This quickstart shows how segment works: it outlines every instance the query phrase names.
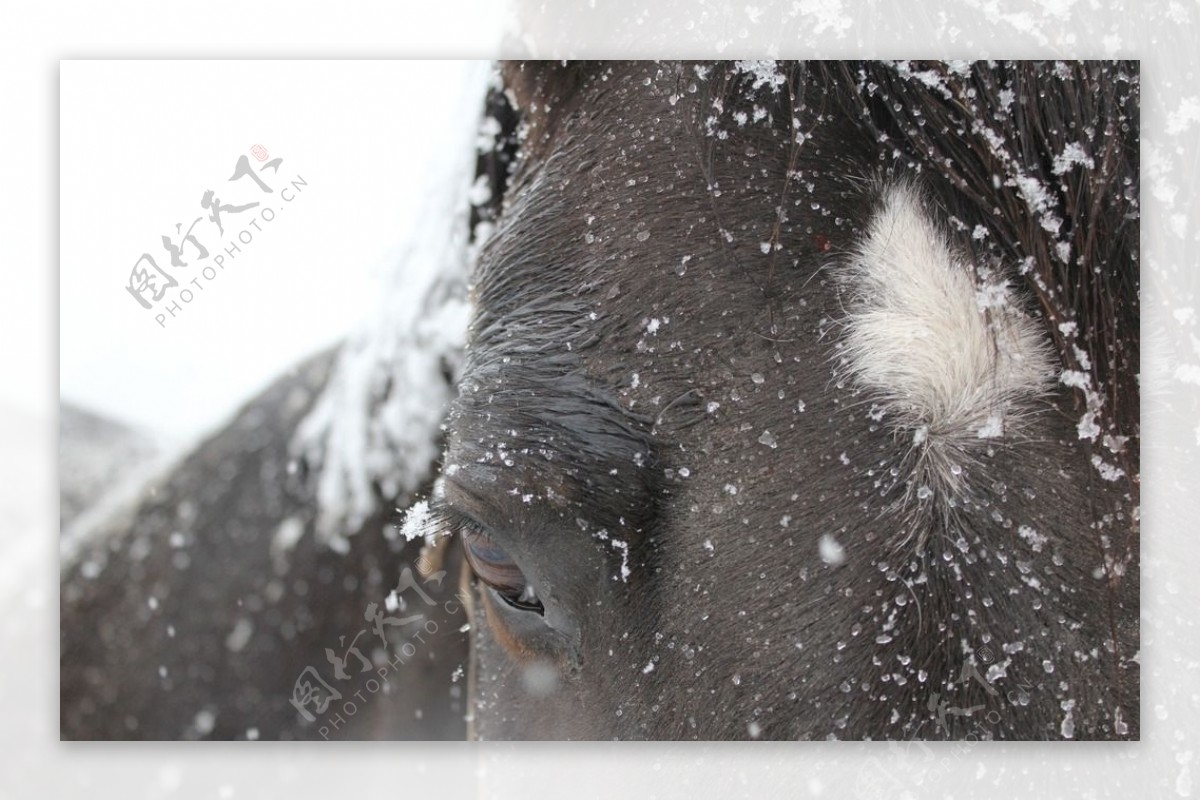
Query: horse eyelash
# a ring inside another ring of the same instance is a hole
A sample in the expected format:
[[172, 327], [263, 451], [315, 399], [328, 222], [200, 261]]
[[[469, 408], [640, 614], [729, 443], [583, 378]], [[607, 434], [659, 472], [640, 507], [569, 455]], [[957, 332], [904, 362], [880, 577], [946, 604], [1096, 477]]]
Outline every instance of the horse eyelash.
[[436, 497], [429, 501], [419, 513], [421, 518], [414, 522], [410, 532], [409, 523], [420, 504], [415, 504], [405, 522], [406, 535], [411, 539], [416, 536], [423, 536], [426, 541], [435, 541], [439, 535], [452, 536], [460, 533], [465, 529], [473, 529], [482, 533], [488, 531], [479, 522], [447, 503], [443, 498]]

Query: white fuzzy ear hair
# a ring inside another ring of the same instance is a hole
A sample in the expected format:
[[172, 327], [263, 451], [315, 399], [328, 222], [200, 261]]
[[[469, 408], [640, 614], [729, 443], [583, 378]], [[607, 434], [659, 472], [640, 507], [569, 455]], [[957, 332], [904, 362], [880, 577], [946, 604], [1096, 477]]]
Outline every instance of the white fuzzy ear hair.
[[897, 432], [911, 434], [913, 446], [918, 449], [920, 477], [951, 491], [958, 488], [964, 460], [989, 440], [1016, 435], [1034, 400], [1048, 389], [1055, 372], [1050, 345], [1039, 324], [1024, 314], [1005, 277], [995, 269], [983, 269], [955, 252], [924, 206], [918, 190], [903, 182], [884, 188], [881, 205], [856, 251], [840, 272], [847, 311], [838, 371], [861, 388]]

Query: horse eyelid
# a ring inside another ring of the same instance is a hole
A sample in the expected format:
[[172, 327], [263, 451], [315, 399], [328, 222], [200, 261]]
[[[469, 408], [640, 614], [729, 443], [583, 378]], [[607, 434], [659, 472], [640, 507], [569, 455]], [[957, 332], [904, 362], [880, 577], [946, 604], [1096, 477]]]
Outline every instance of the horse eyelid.
[[430, 529], [434, 532], [442, 532], [453, 535], [461, 533], [463, 529], [472, 529], [490, 538], [492, 534], [490, 529], [466, 513], [453, 506], [442, 498], [430, 501], [429, 505]]

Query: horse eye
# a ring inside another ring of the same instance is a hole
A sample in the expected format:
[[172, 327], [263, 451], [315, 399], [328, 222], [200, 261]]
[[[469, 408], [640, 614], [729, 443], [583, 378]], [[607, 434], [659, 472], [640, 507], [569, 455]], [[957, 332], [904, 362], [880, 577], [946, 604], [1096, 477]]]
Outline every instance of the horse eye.
[[504, 549], [483, 533], [473, 527], [465, 526], [460, 531], [467, 561], [477, 578], [495, 590], [506, 603], [519, 610], [544, 613], [544, 608], [520, 568]]

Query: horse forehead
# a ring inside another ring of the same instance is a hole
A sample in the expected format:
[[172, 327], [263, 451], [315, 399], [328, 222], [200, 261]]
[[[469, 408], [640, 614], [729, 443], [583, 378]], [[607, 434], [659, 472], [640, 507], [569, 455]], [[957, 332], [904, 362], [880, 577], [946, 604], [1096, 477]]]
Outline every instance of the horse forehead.
[[[719, 192], [718, 210], [698, 152], [658, 140], [644, 145], [609, 145], [602, 155], [587, 154], [567, 146], [524, 168], [529, 174], [515, 191], [475, 267], [473, 296], [475, 315], [473, 346], [498, 351], [548, 351], [557, 346], [579, 352], [600, 343], [602, 349], [635, 348], [644, 335], [663, 335], [670, 311], [712, 304], [720, 292], [726, 318], [742, 305], [761, 310], [765, 304], [761, 288], [751, 272], [763, 259], [763, 243], [771, 239], [776, 220], [773, 204], [785, 166], [765, 174], [762, 167], [723, 153], [726, 184]], [[676, 329], [688, 319], [682, 314], [674, 317]]]
[[[693, 363], [711, 364], [748, 334], [734, 330], [747, 318], [765, 326], [767, 301], [752, 271], [768, 259], [762, 248], [776, 223], [777, 181], [786, 165], [763, 156], [750, 160], [742, 147], [722, 150], [724, 176], [738, 175], [720, 189], [721, 220], [717, 215], [699, 141], [687, 141], [683, 118], [699, 110], [694, 97], [676, 103], [644, 73], [652, 67], [636, 65], [591, 88], [597, 103], [563, 110], [571, 124], [557, 129], [547, 147], [527, 157], [494, 235], [483, 248], [475, 273], [472, 335], [458, 409], [471, 428], [491, 431], [481, 442], [520, 436], [528, 443], [559, 428], [554, 444], [568, 442], [630, 459], [646, 449], [611, 413], [614, 402], [654, 406], [646, 385], [654, 380], [668, 403], [683, 391], [676, 378], [694, 376]], [[769, 131], [745, 130], [738, 135], [767, 141], [775, 138]], [[722, 224], [738, 230], [735, 241], [721, 240]], [[764, 162], [780, 169], [763, 177]], [[582, 393], [578, 378], [591, 382], [592, 388]]]

